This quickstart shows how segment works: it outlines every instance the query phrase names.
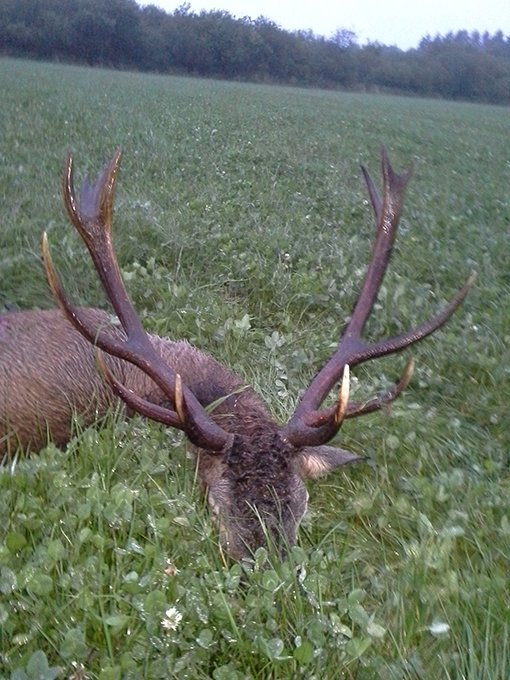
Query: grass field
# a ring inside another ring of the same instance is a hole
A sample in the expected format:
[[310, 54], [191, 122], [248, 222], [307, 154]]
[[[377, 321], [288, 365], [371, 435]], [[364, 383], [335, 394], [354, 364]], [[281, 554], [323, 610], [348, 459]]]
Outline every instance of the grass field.
[[[414, 162], [393, 260], [366, 334], [372, 337], [393, 334], [427, 319], [475, 269], [478, 277], [465, 303], [446, 327], [411, 351], [417, 363], [410, 386], [391, 410], [345, 423], [338, 439], [344, 447], [369, 456], [369, 462], [310, 485], [311, 498], [298, 543], [287, 562], [262, 569], [264, 550], [242, 565], [224, 562], [181, 435], [138, 419], [123, 423], [113, 414], [103, 428], [83, 430], [63, 452], [49, 446], [37, 456], [0, 467], [0, 672], [1, 680], [185, 678], [222, 680], [307, 678], [506, 680], [510, 679], [510, 110], [504, 108], [173, 78], [0, 60], [0, 282], [0, 302], [31, 308], [52, 306], [40, 260], [40, 236], [47, 229], [55, 262], [76, 302], [103, 306], [105, 301], [86, 255], [61, 208], [60, 175], [67, 150], [75, 154], [77, 182], [87, 171], [93, 178], [117, 146], [125, 149], [117, 191], [114, 233], [119, 260], [136, 307], [149, 331], [189, 340], [231, 367], [261, 393], [278, 421], [288, 417], [306, 383], [329, 355], [355, 299], [370, 253], [375, 228], [359, 166], [365, 164], [380, 187], [380, 146], [383, 142], [397, 171]], [[353, 385], [354, 397], [386, 387], [404, 367], [410, 353], [358, 368]]]

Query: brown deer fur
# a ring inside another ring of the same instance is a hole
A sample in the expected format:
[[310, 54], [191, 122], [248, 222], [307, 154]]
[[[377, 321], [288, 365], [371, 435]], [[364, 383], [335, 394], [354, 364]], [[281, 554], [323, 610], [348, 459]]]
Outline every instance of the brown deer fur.
[[[117, 399], [98, 371], [93, 346], [74, 329], [59, 308], [40, 311], [11, 312], [0, 314], [0, 392], [3, 402], [0, 412], [0, 456], [19, 447], [25, 450], [38, 451], [50, 440], [60, 447], [68, 442], [74, 417], [78, 414], [80, 424], [86, 427], [99, 419]], [[197, 395], [200, 402], [206, 405], [242, 386], [242, 382], [222, 365], [184, 341], [176, 342], [153, 335], [151, 341], [171, 368], [179, 371], [184, 380]], [[169, 401], [160, 389], [138, 368], [122, 360], [106, 355], [105, 360], [111, 369], [127, 388], [153, 402], [164, 404]], [[99, 326], [109, 327], [113, 333], [120, 337], [124, 335], [113, 317], [102, 310], [86, 309], [84, 313]], [[251, 397], [259, 401], [251, 390]]]

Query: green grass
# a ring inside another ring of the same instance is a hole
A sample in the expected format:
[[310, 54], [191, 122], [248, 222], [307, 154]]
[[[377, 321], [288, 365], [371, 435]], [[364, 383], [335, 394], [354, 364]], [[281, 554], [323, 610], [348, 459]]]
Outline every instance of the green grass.
[[[117, 192], [114, 230], [117, 253], [136, 307], [150, 331], [187, 339], [236, 370], [260, 392], [278, 421], [288, 417], [303, 387], [327, 356], [351, 309], [369, 257], [375, 227], [358, 165], [366, 164], [379, 187], [379, 145], [384, 142], [396, 170], [415, 164], [392, 263], [367, 332], [372, 337], [399, 332], [432, 314], [474, 268], [479, 274], [466, 302], [444, 330], [411, 351], [417, 364], [410, 386], [390, 411], [345, 423], [338, 440], [347, 448], [370, 456], [368, 463], [310, 485], [311, 499], [298, 544], [288, 562], [261, 569], [264, 553], [243, 565], [225, 563], [181, 436], [139, 419], [126, 423], [112, 416], [103, 429], [86, 429], [62, 453], [50, 446], [37, 456], [4, 465], [0, 478], [0, 678], [155, 678], [212, 678], [216, 680], [307, 678], [506, 680], [510, 677], [510, 443], [510, 115], [504, 108], [161, 77], [0, 60], [1, 302], [29, 309], [53, 305], [40, 264], [40, 236], [47, 229], [56, 263], [76, 301], [101, 306], [105, 301], [83, 248], [65, 218], [60, 196], [60, 175], [67, 150], [75, 153], [77, 182], [87, 171], [93, 178], [117, 145], [125, 149]], [[354, 395], [369, 394], [396, 378], [408, 357], [381, 360], [357, 369]], [[183, 615], [177, 629], [165, 631], [160, 623], [171, 606]]]

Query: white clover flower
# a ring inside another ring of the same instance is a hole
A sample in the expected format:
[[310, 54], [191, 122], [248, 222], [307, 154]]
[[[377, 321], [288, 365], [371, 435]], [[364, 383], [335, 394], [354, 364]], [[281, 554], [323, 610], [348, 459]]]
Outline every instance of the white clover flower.
[[437, 637], [447, 635], [450, 629], [449, 624], [445, 622], [435, 621], [428, 627], [429, 632], [433, 635]]
[[160, 622], [163, 628], [168, 631], [175, 631], [179, 625], [182, 619], [182, 615], [174, 606], [165, 611], [165, 618]]

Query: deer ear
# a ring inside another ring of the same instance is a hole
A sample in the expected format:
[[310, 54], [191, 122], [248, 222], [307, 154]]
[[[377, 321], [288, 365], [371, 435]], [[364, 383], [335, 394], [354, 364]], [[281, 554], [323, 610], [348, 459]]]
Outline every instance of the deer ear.
[[310, 478], [315, 479], [328, 474], [340, 466], [364, 460], [366, 459], [342, 449], [322, 445], [314, 447], [306, 447], [299, 453], [298, 460], [298, 465], [299, 473], [302, 479]]

